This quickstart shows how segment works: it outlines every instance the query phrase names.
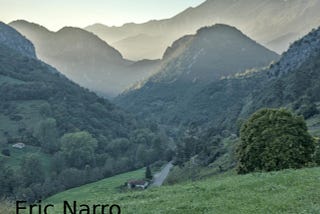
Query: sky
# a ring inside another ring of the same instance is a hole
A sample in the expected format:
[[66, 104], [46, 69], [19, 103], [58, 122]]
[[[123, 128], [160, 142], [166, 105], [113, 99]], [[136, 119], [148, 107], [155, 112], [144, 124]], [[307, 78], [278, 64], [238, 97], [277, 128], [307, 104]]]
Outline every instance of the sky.
[[7, 23], [19, 19], [23, 19], [28, 21], [37, 23], [46, 27], [51, 30], [56, 31], [65, 26], [84, 27], [96, 23], [100, 23], [112, 26], [119, 26], [125, 23], [133, 22], [140, 23], [151, 20], [169, 18], [181, 12], [189, 7], [195, 7], [206, 0], [0, 0], [0, 21]]

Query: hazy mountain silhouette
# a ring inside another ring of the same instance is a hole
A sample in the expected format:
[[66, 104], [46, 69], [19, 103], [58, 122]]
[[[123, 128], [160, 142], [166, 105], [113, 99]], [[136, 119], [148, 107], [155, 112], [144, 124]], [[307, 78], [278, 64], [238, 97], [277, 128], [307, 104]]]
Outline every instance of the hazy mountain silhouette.
[[[195, 124], [205, 127], [215, 127], [221, 131], [227, 129], [235, 132], [239, 126], [239, 122], [260, 108], [268, 107], [276, 108], [283, 107], [290, 108], [297, 113], [302, 115], [307, 118], [319, 113], [316, 106], [320, 99], [319, 93], [320, 69], [320, 27], [292, 44], [288, 50], [281, 56], [280, 60], [264, 68], [244, 71], [228, 77], [214, 81], [197, 88], [197, 85], [192, 83], [186, 84], [182, 84], [178, 81], [168, 82], [163, 81], [164, 78], [157, 78], [153, 77], [138, 89], [132, 90], [121, 96], [116, 99], [117, 102], [128, 110], [136, 113], [146, 119], [154, 119], [166, 126], [170, 126], [170, 130], [174, 132], [174, 127], [181, 126], [175, 131], [179, 131], [190, 124]], [[190, 41], [190, 37], [185, 37], [184, 41]]]
[[37, 54], [39, 58], [57, 68], [68, 77], [81, 85], [104, 95], [113, 96], [119, 93], [134, 83], [150, 75], [150, 66], [144, 67], [144, 63], [140, 63], [138, 67], [135, 62], [127, 60], [122, 57], [121, 53], [93, 34], [82, 29], [70, 27], [65, 27], [56, 32], [52, 32], [39, 25], [25, 21], [15, 21], [9, 24], [30, 40], [35, 44]]
[[[96, 136], [101, 135], [114, 138], [126, 136], [135, 126], [136, 120], [128, 114], [112, 104], [107, 100], [99, 97], [95, 94], [81, 87], [68, 79], [57, 70], [39, 60], [33, 55], [25, 54], [25, 49], [34, 54], [34, 49], [32, 43], [11, 27], [0, 23], [0, 97], [1, 103], [0, 110], [0, 122], [9, 126], [0, 130], [0, 138], [28, 136], [40, 122], [48, 117], [53, 118], [57, 121], [57, 127], [60, 133], [72, 132], [78, 130], [85, 130]], [[21, 131], [21, 127], [28, 127]], [[45, 108], [47, 113], [42, 113]], [[11, 118], [19, 118], [18, 121]]]
[[[225, 25], [218, 24], [211, 27], [206, 27], [199, 30], [196, 35], [185, 36], [173, 43], [172, 47], [168, 48], [164, 56], [162, 68], [159, 72], [152, 76], [146, 81], [137, 85], [117, 98], [116, 102], [128, 110], [145, 117], [156, 117], [152, 119], [161, 119], [165, 120], [170, 110], [170, 121], [173, 116], [179, 115], [178, 109], [190, 100], [189, 99], [200, 91], [207, 85], [222, 78], [244, 70], [268, 65], [274, 60], [278, 60], [278, 55], [255, 42], [243, 34], [235, 28]], [[171, 112], [172, 109], [178, 110], [176, 112]]]
[[[110, 43], [122, 52], [126, 52], [129, 59], [138, 59], [145, 58], [145, 55], [139, 51], [139, 47], [149, 46], [149, 59], [161, 58], [166, 46], [169, 46], [174, 41], [183, 35], [195, 33], [198, 29], [204, 26], [210, 26], [216, 23], [222, 23], [234, 26], [241, 30], [247, 35], [260, 43], [267, 45], [267, 47], [280, 53], [286, 50], [290, 43], [302, 36], [320, 23], [320, 1], [316, 0], [308, 0], [304, 1], [298, 0], [292, 0], [288, 1], [284, 0], [209, 0], [194, 8], [189, 8], [181, 13], [169, 19], [155, 21], [155, 20], [140, 24], [129, 23], [119, 27], [110, 27], [100, 24], [96, 24], [86, 27], [86, 29], [96, 34], [101, 38]], [[117, 41], [138, 36], [142, 34], [158, 38], [158, 45], [155, 47], [153, 41], [146, 41], [130, 40], [125, 43], [118, 43]]]
[[[112, 46], [117, 47], [118, 50], [122, 53], [124, 57], [132, 60], [149, 59], [149, 57], [155, 54], [159, 56], [163, 55], [163, 51], [166, 47], [167, 49], [166, 41], [160, 36], [150, 36], [146, 34], [141, 34], [126, 38], [116, 42], [112, 43]], [[159, 51], [157, 53], [153, 52], [155, 51]]]

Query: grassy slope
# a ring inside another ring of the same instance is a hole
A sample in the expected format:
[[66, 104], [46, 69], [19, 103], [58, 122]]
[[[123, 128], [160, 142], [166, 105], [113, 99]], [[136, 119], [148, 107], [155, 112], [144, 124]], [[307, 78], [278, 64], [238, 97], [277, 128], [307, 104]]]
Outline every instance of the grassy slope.
[[109, 195], [116, 194], [118, 191], [118, 187], [119, 187], [129, 180], [140, 179], [144, 177], [145, 169], [141, 169], [139, 170], [125, 173], [109, 178], [90, 184], [85, 185], [77, 188], [71, 189], [56, 195], [45, 200], [52, 203], [58, 203], [64, 200], [68, 200], [72, 201], [75, 200], [93, 202], [97, 199]]
[[[27, 156], [33, 154], [38, 156], [41, 161], [42, 165], [43, 165], [43, 169], [45, 169], [47, 173], [50, 173], [51, 164], [51, 160], [52, 156], [41, 151], [41, 148], [39, 147], [27, 145], [26, 147], [22, 149], [12, 148], [10, 144], [9, 150], [10, 149], [11, 156], [9, 157], [3, 156], [5, 155], [0, 154], [0, 160], [2, 159], [6, 160], [7, 165], [16, 170], [18, 170], [20, 165], [21, 165], [23, 159]], [[0, 149], [2, 148], [0, 145]]]
[[[320, 213], [320, 168], [311, 168], [313, 169], [291, 170], [287, 170], [279, 172], [250, 174], [242, 176], [234, 175], [213, 177], [209, 179], [201, 181], [149, 189], [144, 191], [117, 193], [115, 187], [120, 185], [128, 179], [142, 176], [143, 170], [127, 173], [67, 191], [56, 195], [46, 200], [46, 202], [59, 203], [64, 200], [83, 202], [90, 204], [97, 203], [107, 204], [116, 203], [121, 206], [123, 213], [212, 213], [316, 213]], [[58, 208], [55, 213], [61, 212]], [[56, 208], [60, 207], [57, 203]]]

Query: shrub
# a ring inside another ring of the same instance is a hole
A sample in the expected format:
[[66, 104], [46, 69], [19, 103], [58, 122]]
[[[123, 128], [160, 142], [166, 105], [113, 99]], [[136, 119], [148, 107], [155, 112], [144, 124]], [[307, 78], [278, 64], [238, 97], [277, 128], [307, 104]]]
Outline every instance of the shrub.
[[288, 111], [284, 109], [262, 109], [252, 115], [250, 119], [241, 127], [240, 136], [240, 142], [237, 148], [237, 155], [238, 159], [237, 172], [241, 174], [258, 171], [272, 171], [290, 168], [302, 168], [312, 161], [312, 157], [315, 150], [315, 145], [313, 139], [307, 131], [307, 127], [303, 118], [298, 116], [293, 115]]
[[8, 158], [11, 154], [9, 149], [3, 149], [1, 153], [5, 156], [8, 156]]

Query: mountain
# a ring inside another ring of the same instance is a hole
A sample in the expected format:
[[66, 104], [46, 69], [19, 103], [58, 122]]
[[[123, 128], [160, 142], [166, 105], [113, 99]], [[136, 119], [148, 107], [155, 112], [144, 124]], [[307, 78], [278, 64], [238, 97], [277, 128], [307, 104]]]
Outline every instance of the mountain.
[[219, 81], [221, 78], [229, 76], [248, 69], [252, 69], [267, 66], [274, 60], [278, 60], [278, 55], [270, 51], [249, 38], [236, 28], [220, 24], [210, 27], [206, 27], [198, 30], [197, 34], [183, 37], [178, 40], [165, 52], [161, 70], [157, 73], [145, 81], [127, 91], [115, 99], [115, 102], [124, 108], [145, 118], [153, 119], [161, 123], [177, 125], [186, 121], [185, 119], [193, 116], [187, 113], [191, 109], [189, 105], [197, 105], [197, 102], [193, 102], [194, 96], [199, 96], [198, 94], [210, 83]]
[[[163, 54], [163, 50], [167, 47], [166, 43], [161, 36], [150, 36], [146, 34], [140, 34], [130, 37], [126, 38], [116, 42], [112, 43], [112, 46], [117, 47], [118, 50], [122, 53], [125, 58], [133, 60], [149, 59], [151, 55], [157, 54], [155, 55], [160, 56]], [[154, 53], [155, 50], [158, 50], [158, 52]]]
[[10, 23], [10, 25], [31, 40], [35, 45], [37, 54], [40, 59], [55, 67], [69, 78], [83, 86], [100, 94], [108, 96], [114, 96], [138, 81], [149, 76], [152, 71], [149, 67], [139, 66], [131, 66], [136, 63], [123, 58], [120, 52], [110, 46], [95, 35], [79, 28], [65, 27], [57, 32], [52, 32], [43, 27], [36, 24], [20, 20]]
[[[115, 48], [120, 50], [131, 48], [132, 53], [136, 52], [139, 53], [139, 46], [136, 41], [126, 43], [126, 47], [120, 46], [115, 42], [121, 40], [134, 37], [142, 34], [158, 38], [158, 45], [149, 50], [149, 59], [156, 59], [161, 58], [162, 54], [165, 50], [165, 47], [171, 45], [172, 42], [184, 35], [189, 34], [193, 34], [200, 28], [206, 26], [210, 26], [216, 23], [222, 23], [234, 26], [246, 33], [246, 35], [265, 45], [269, 48], [280, 53], [284, 51], [288, 48], [290, 43], [309, 32], [313, 28], [317, 27], [320, 21], [320, 17], [318, 12], [320, 8], [320, 2], [317, 0], [308, 0], [304, 1], [296, 0], [289, 0], [291, 1], [281, 0], [277, 1], [273, 0], [208, 0], [194, 8], [189, 8], [177, 15], [171, 18], [162, 20], [154, 20], [140, 24], [129, 23], [119, 27], [110, 27], [100, 24], [96, 24], [86, 27], [85, 29], [94, 33], [106, 41], [113, 44]], [[152, 41], [141, 41], [140, 46], [153, 46]], [[145, 58], [137, 54], [127, 56], [137, 59]]]
[[22, 35], [18, 33], [13, 29], [5, 24], [1, 22], [0, 23], [0, 43], [5, 45], [14, 50], [26, 56], [33, 57], [31, 58], [36, 58], [36, 55], [33, 44], [28, 40], [24, 39]]
[[[25, 54], [26, 50], [34, 54], [34, 48], [31, 42], [9, 26], [1, 26], [0, 31], [1, 38], [0, 45], [0, 173], [0, 197], [24, 199], [31, 202], [66, 189], [104, 178], [122, 172], [143, 167], [163, 158], [169, 148], [166, 142], [168, 142], [165, 135], [160, 133], [158, 127], [149, 128], [149, 125], [137, 120], [131, 115], [127, 113], [105, 99], [69, 80], [57, 70], [34, 57]], [[24, 145], [18, 149], [13, 146], [18, 143]]]
[[[1, 138], [22, 136], [28, 132], [33, 130], [35, 124], [45, 118], [45, 114], [41, 113], [42, 106], [46, 106], [50, 116], [57, 120], [58, 128], [61, 133], [71, 132], [78, 129], [83, 130], [87, 130], [98, 136], [100, 134], [107, 137], [126, 136], [128, 131], [133, 128], [136, 121], [129, 115], [112, 104], [107, 100], [101, 98], [69, 80], [57, 70], [35, 58], [24, 55], [24, 50], [29, 50], [34, 53], [33, 44], [10, 27], [6, 25], [0, 28], [0, 35], [7, 35], [9, 39], [13, 39], [9, 46], [4, 42], [0, 42], [0, 52], [1, 56], [0, 61], [0, 80], [1, 113], [1, 119], [17, 127], [8, 127], [0, 131]], [[18, 130], [20, 126], [26, 127], [23, 131], [19, 132]], [[94, 110], [95, 106], [99, 106], [99, 111]], [[28, 116], [32, 112], [33, 117]], [[94, 123], [100, 123], [99, 127]], [[7, 124], [2, 121], [1, 124]], [[16, 51], [17, 50], [22, 50], [22, 52]]]

